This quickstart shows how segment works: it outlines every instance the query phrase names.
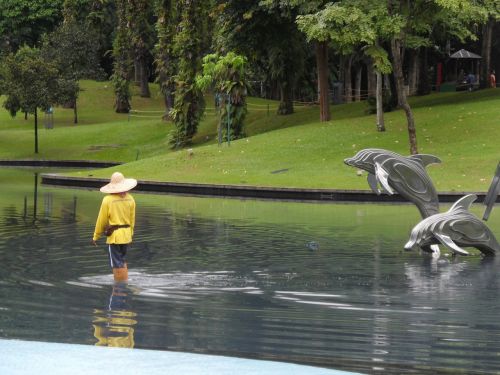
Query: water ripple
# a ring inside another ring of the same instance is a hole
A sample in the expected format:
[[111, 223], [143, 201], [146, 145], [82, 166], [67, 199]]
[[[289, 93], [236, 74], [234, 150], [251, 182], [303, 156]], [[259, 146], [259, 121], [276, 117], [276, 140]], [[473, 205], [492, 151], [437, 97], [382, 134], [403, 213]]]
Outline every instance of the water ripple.
[[136, 235], [127, 255], [130, 280], [126, 286], [118, 286], [113, 281], [103, 240], [97, 248], [89, 245], [101, 196], [92, 192], [57, 189], [40, 189], [37, 215], [33, 214], [32, 192], [3, 192], [10, 194], [9, 202], [0, 203], [0, 337], [201, 352], [293, 361], [368, 373], [392, 374], [495, 373], [500, 367], [500, 324], [496, 323], [499, 310], [500, 261], [477, 257], [432, 259], [418, 254], [402, 252], [401, 246], [419, 214], [411, 206], [322, 205], [137, 195], [138, 209]]

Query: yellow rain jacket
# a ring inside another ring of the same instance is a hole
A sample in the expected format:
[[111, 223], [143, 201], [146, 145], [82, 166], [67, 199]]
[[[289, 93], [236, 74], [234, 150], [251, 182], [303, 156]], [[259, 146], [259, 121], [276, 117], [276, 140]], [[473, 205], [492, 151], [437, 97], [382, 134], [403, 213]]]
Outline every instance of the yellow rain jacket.
[[104, 197], [100, 209], [96, 223], [93, 239], [95, 241], [99, 239], [108, 225], [131, 225], [127, 228], [118, 228], [107, 238], [106, 243], [109, 244], [127, 244], [132, 242], [135, 222], [135, 201], [133, 197], [127, 193], [123, 197], [119, 194], [111, 194]]

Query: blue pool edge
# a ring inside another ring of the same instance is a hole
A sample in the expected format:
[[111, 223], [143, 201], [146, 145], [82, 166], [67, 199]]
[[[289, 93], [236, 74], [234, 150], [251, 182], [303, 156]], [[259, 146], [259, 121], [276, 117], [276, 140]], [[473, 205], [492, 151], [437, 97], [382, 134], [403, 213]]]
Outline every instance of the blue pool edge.
[[282, 362], [190, 353], [141, 349], [102, 347], [88, 345], [53, 343], [30, 341], [0, 339], [0, 350], [2, 360], [0, 362], [0, 373], [12, 375], [37, 374], [46, 374], [57, 375], [61, 374], [86, 375], [97, 373], [118, 372], [122, 375], [135, 374], [146, 374], [151, 375], [162, 374], [217, 375], [248, 375], [253, 374], [268, 375], [353, 375], [357, 373]]

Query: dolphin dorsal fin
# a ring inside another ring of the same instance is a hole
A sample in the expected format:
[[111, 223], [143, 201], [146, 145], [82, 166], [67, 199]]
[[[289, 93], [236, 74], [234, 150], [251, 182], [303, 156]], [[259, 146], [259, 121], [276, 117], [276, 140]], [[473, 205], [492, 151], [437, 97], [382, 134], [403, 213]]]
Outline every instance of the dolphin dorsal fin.
[[425, 167], [430, 164], [436, 164], [441, 163], [441, 160], [437, 157], [433, 155], [429, 154], [416, 154], [408, 157], [410, 159], [421, 163]]
[[448, 212], [459, 209], [466, 210], [468, 211], [473, 202], [478, 198], [475, 194], [469, 194], [461, 198], [452, 205]]

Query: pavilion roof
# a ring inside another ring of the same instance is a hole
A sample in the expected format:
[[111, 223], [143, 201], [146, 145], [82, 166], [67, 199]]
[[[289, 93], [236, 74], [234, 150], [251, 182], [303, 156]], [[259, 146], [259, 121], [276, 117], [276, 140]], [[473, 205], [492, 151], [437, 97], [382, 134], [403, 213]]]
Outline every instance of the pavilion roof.
[[471, 52], [464, 49], [460, 49], [460, 50], [450, 55], [450, 58], [461, 59], [481, 59], [482, 57], [476, 54]]

